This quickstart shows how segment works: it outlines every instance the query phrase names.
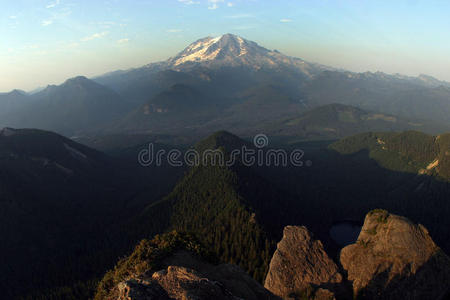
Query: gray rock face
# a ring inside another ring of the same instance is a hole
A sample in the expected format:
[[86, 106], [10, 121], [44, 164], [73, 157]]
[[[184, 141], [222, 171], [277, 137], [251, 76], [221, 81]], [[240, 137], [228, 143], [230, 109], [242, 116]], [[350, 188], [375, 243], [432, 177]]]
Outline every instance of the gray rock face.
[[362, 230], [356, 243], [342, 249], [340, 259], [343, 267], [348, 273], [348, 280], [353, 282], [353, 289], [354, 295], [363, 299], [443, 299], [449, 293], [450, 281], [450, 259], [438, 248], [429, 235], [427, 230], [421, 225], [414, 224], [406, 218], [390, 214], [381, 210], [376, 210], [367, 214]]
[[338, 285], [342, 282], [343, 278], [338, 271], [338, 267], [329, 257], [324, 250], [322, 243], [318, 240], [314, 240], [311, 233], [305, 227], [293, 226], [288, 226], [284, 228], [282, 240], [278, 243], [276, 251], [270, 263], [269, 271], [265, 281], [265, 287], [274, 294], [283, 298], [309, 297], [311, 299], [333, 299], [333, 293], [327, 290], [333, 290], [333, 286]]
[[180, 251], [167, 259], [164, 263], [167, 267], [159, 271], [152, 274], [144, 274], [120, 283], [117, 288], [118, 292], [118, 296], [117, 300], [128, 300], [173, 299], [194, 300], [205, 299], [228, 300], [246, 299], [263, 300], [278, 299], [238, 267], [233, 265], [226, 264], [214, 266], [197, 259], [185, 251]]

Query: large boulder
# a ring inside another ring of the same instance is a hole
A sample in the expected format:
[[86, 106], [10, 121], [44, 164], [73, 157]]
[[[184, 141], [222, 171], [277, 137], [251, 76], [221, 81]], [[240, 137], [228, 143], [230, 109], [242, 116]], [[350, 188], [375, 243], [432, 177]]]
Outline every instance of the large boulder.
[[337, 265], [329, 257], [325, 251], [321, 242], [314, 239], [306, 227], [294, 226], [288, 226], [284, 228], [282, 240], [278, 243], [277, 248], [271, 260], [268, 273], [265, 282], [265, 288], [281, 298], [294, 298], [307, 297], [313, 299], [333, 299], [333, 292], [337, 286], [341, 284], [343, 279], [342, 275], [339, 273]]
[[366, 215], [363, 227], [356, 243], [342, 249], [340, 259], [343, 267], [348, 273], [348, 280], [352, 281], [354, 296], [363, 299], [443, 299], [448, 296], [450, 285], [450, 260], [433, 241], [425, 227], [415, 224], [403, 217], [391, 214], [383, 210], [374, 210]]
[[200, 300], [201, 299], [232, 300], [245, 299], [263, 300], [280, 299], [268, 291], [260, 284], [253, 279], [237, 266], [228, 264], [214, 265], [205, 262], [185, 251], [179, 251], [164, 260], [162, 264], [166, 267], [158, 271], [150, 274], [144, 273], [140, 275], [122, 282], [117, 287], [118, 293], [118, 300], [151, 300], [156, 299], [160, 300], [167, 299]]

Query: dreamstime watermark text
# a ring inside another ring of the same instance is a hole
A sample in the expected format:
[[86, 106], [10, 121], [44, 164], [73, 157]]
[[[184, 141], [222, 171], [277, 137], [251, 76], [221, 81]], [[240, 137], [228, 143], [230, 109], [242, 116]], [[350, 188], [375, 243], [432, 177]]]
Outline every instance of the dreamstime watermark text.
[[154, 143], [149, 143], [148, 147], [140, 151], [138, 155], [138, 161], [140, 165], [145, 167], [154, 166], [161, 166], [167, 164], [174, 167], [179, 167], [186, 166], [190, 167], [211, 165], [212, 166], [225, 166], [229, 167], [238, 163], [247, 166], [281, 166], [285, 167], [290, 166], [298, 167], [307, 166], [312, 166], [312, 161], [308, 160], [304, 161], [305, 152], [300, 149], [294, 149], [290, 151], [283, 149], [268, 149], [269, 141], [268, 137], [263, 134], [259, 134], [254, 137], [253, 142], [254, 148], [244, 145], [239, 148], [223, 150], [224, 149], [207, 149], [200, 151], [196, 149], [190, 149], [183, 151], [179, 149], [160, 149], [156, 150]]

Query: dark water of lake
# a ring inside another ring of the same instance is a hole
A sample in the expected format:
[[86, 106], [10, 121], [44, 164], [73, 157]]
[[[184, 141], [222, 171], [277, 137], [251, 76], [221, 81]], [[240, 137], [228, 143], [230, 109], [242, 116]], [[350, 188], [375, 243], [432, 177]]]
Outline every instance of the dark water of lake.
[[355, 243], [358, 237], [362, 227], [360, 223], [353, 221], [340, 221], [334, 223], [330, 229], [329, 233], [333, 241], [335, 241], [338, 245], [342, 247]]

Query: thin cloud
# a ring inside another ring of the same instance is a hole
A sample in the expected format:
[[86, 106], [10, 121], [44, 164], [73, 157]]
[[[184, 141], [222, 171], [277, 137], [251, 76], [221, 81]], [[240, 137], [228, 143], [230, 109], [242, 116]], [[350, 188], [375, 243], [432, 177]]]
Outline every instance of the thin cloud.
[[225, 2], [223, 1], [225, 0], [208, 0], [208, 9], [213, 10], [217, 9], [220, 6], [217, 4]]
[[51, 3], [46, 6], [47, 9], [53, 8], [60, 4], [60, 0], [56, 0], [55, 2]]
[[294, 21], [291, 19], [283, 18], [285, 19], [280, 19], [280, 22], [283, 23], [289, 23]]
[[227, 5], [229, 7], [233, 7], [234, 5], [234, 3], [230, 2], [228, 2]]
[[182, 29], [167, 29], [166, 32], [171, 33], [177, 33], [182, 31]]
[[[72, 12], [70, 8], [66, 7], [63, 8], [58, 10], [50, 13], [51, 17], [47, 19], [42, 21], [41, 24], [43, 26], [48, 26], [52, 24], [56, 21], [64, 21], [66, 17], [70, 15]], [[59, 4], [59, 1], [56, 2]]]
[[43, 20], [41, 23], [41, 25], [45, 27], [45, 26], [49, 26], [49, 25], [53, 24], [53, 20], [51, 19], [47, 20]]
[[9, 16], [10, 19], [17, 19], [17, 16], [13, 15]]
[[[210, 10], [214, 10], [218, 8], [219, 8], [219, 3], [225, 3], [225, 0], [207, 0], [207, 8]], [[201, 2], [197, 0], [178, 0], [178, 2], [179, 2], [186, 5], [194, 5], [201, 4]], [[230, 7], [234, 6], [235, 5], [231, 2], [227, 2], [227, 6]]]
[[107, 35], [109, 33], [107, 32], [103, 32], [99, 33], [96, 33], [89, 36], [85, 37], [79, 40], [82, 42], [92, 41], [90, 40], [92, 40], [101, 38]]
[[117, 43], [120, 44], [124, 44], [129, 42], [129, 39], [127, 38], [123, 38], [125, 39], [121, 39], [117, 40]]
[[187, 5], [200, 4], [200, 3], [199, 1], [187, 0], [177, 0], [180, 2]]

